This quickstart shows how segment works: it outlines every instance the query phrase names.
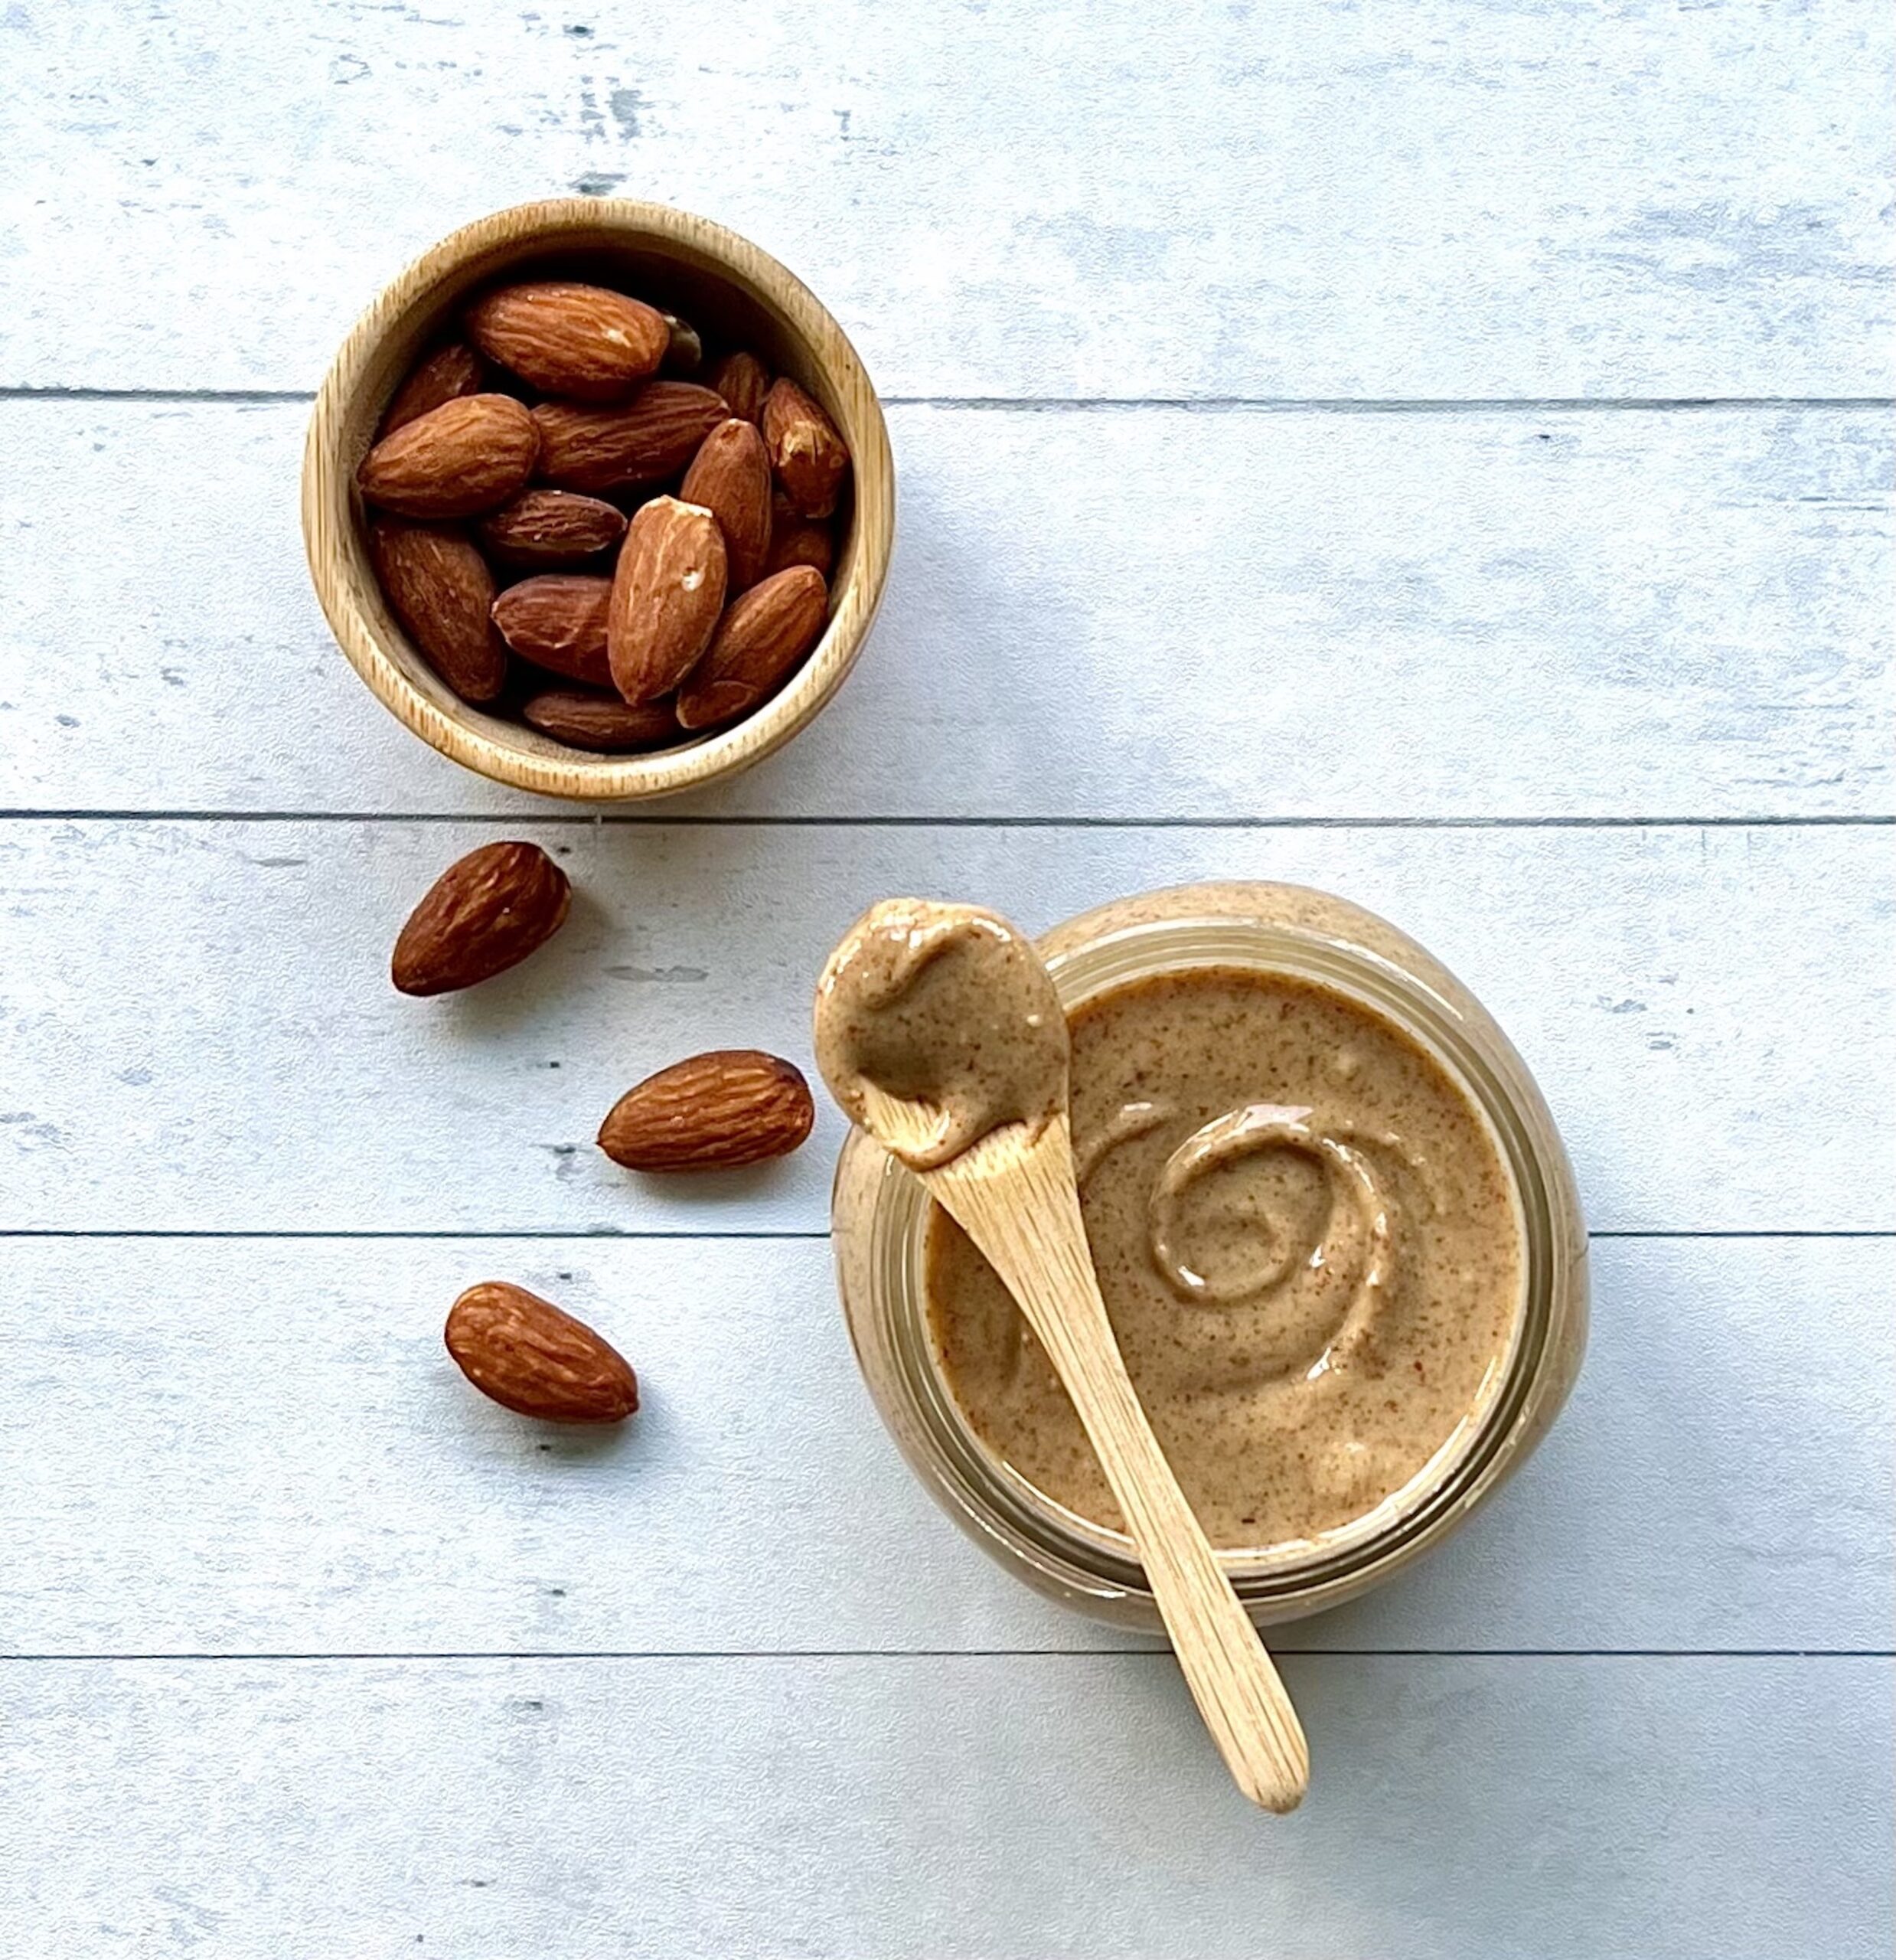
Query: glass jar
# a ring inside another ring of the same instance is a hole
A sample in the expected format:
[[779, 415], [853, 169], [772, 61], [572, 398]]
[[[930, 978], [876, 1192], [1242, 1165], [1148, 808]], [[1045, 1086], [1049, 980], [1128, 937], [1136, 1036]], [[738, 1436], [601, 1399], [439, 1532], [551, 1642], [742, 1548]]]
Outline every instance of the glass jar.
[[[1475, 1416], [1402, 1491], [1319, 1544], [1219, 1553], [1240, 1598], [1259, 1625], [1306, 1615], [1356, 1597], [1442, 1540], [1522, 1462], [1546, 1431], [1576, 1378], [1584, 1344], [1588, 1296], [1586, 1234], [1567, 1156], [1544, 1101], [1519, 1055], [1474, 996], [1421, 948], [1381, 919], [1345, 900], [1305, 887], [1248, 882], [1183, 887], [1108, 904], [1057, 926], [1037, 942], [1068, 1013], [1100, 993], [1148, 976], [1212, 966], [1294, 976], [1353, 998], [1400, 1028], [1451, 1076], [1490, 1127], [1516, 1196], [1523, 1260], [1523, 1292], [1509, 1351]], [[882, 1416], [912, 1467], [948, 1514], [1003, 1566], [1052, 1596], [1121, 1625], [1155, 1629], [1159, 1619], [1127, 1540], [1056, 1504], [992, 1452], [974, 1431], [945, 1382], [926, 1313], [925, 1253], [931, 1203], [917, 1181], [859, 1132], [845, 1143], [834, 1184], [833, 1241], [844, 1311], [859, 1364]]]

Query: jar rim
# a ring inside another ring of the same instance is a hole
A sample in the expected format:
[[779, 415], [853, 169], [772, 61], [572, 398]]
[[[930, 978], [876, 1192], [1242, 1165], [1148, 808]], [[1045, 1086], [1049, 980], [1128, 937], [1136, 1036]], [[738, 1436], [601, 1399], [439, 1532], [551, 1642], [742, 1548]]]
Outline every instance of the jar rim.
[[[1521, 1423], [1553, 1340], [1562, 1258], [1561, 1203], [1532, 1119], [1539, 1104], [1529, 1076], [1490, 1018], [1379, 950], [1307, 926], [1235, 914], [1187, 913], [1134, 920], [1046, 955], [1066, 1012], [1138, 978], [1222, 967], [1314, 980], [1395, 1026], [1447, 1073], [1488, 1131], [1512, 1194], [1522, 1261], [1522, 1289], [1508, 1346], [1467, 1416], [1406, 1483], [1356, 1519], [1308, 1542], [1219, 1550], [1219, 1559], [1246, 1606], [1281, 1615], [1362, 1586], [1366, 1575], [1398, 1563], [1448, 1528], [1483, 1493], [1498, 1455]], [[868, 1209], [870, 1313], [928, 1458], [923, 1471], [965, 1526], [1069, 1592], [1102, 1601], [1150, 1597], [1129, 1540], [1062, 1507], [983, 1444], [946, 1383], [928, 1322], [924, 1260], [932, 1201], [917, 1180], [886, 1158]], [[840, 1194], [856, 1151], [877, 1148], [860, 1134], [850, 1137], [837, 1170]], [[1564, 1156], [1551, 1171], [1565, 1179]]]

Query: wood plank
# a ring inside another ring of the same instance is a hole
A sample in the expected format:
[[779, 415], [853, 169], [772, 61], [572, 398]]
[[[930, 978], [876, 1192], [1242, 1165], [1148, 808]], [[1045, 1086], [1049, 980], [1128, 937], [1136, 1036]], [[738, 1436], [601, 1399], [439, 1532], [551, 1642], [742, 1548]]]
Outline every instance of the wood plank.
[[[7, 1652], [45, 1655], [1062, 1650], [1147, 1645], [1045, 1602], [965, 1543], [905, 1471], [856, 1380], [823, 1242], [0, 1240], [11, 1330], [0, 1421], [11, 1443], [0, 1617]], [[1603, 1240], [1595, 1247], [1596, 1328], [1583, 1380], [1553, 1435], [1518, 1480], [1434, 1559], [1356, 1606], [1277, 1630], [1274, 1645], [1306, 1650], [1854, 1650], [1888, 1646], [1891, 1473], [1880, 1420], [1896, 1343], [1887, 1304], [1896, 1285], [1896, 1240]], [[521, 1422], [463, 1385], [439, 1344], [446, 1305], [465, 1284], [507, 1276], [567, 1305], [607, 1331], [641, 1370], [645, 1407], [615, 1439]]]
[[[693, 809], [804, 815], [1086, 817], [1807, 815], [1888, 813], [1891, 806], [1890, 439], [1885, 417], [1862, 412], [1386, 415], [988, 413], [897, 410], [902, 537], [876, 637], [843, 696], [792, 748]], [[433, 755], [380, 710], [336, 652], [307, 588], [292, 498], [302, 407], [18, 400], [0, 404], [0, 445], [15, 461], [0, 490], [0, 808], [455, 812], [529, 806]]]
[[406, 912], [444, 865], [497, 831], [494, 824], [18, 822], [0, 826], [0, 995], [11, 1083], [0, 1116], [0, 1229], [821, 1230], [841, 1119], [825, 1108], [813, 1144], [787, 1162], [721, 1178], [641, 1179], [617, 1170], [592, 1147], [597, 1123], [621, 1091], [654, 1067], [705, 1047], [756, 1044], [807, 1062], [809, 988], [840, 932], [873, 899], [909, 890], [977, 897], [1035, 928], [1112, 897], [1196, 877], [1274, 876], [1342, 890], [1411, 929], [1485, 998], [1538, 1073], [1565, 1132], [1597, 1230], [1858, 1230], [1896, 1227], [1891, 1098], [1894, 919], [1885, 903], [1885, 828], [1248, 830], [550, 825], [539, 831], [574, 877], [575, 916], [535, 961], [465, 996], [422, 1003], [395, 995], [384, 978], [388, 949]]
[[1466, 7], [1442, 0], [1399, 8], [1049, 4], [1026, 32], [1007, 9], [838, 6], [799, 0], [747, 10], [741, 34], [716, 13], [428, 9], [303, 0], [181, 0], [162, 9], [13, 7], [0, 27], [0, 60], [14, 81], [0, 125], [13, 176], [11, 304], [0, 318], [0, 382], [38, 387], [309, 387], [353, 315], [409, 258], [451, 227], [497, 206], [574, 189], [672, 201], [729, 222], [778, 255], [828, 301], [886, 391], [901, 395], [1421, 397], [1834, 395], [1888, 391], [1888, 217], [1879, 204], [1891, 37], [1888, 11], [1826, 0], [1795, 8]]
[[28, 1952], [109, 1955], [470, 1953], [514, 1958], [857, 1954], [945, 1960], [1109, 1953], [1196, 1960], [1289, 1952], [1316, 1960], [1491, 1960], [1531, 1952], [1542, 1960], [1882, 1960], [1891, 1925], [1890, 1661], [1294, 1658], [1286, 1668], [1313, 1738], [1313, 1792], [1292, 1819], [1264, 1821], [1235, 1798], [1166, 1658], [1127, 1655], [1053, 1658], [9, 1665], [9, 1802], [0, 1805], [0, 1866], [13, 1875], [9, 1924]]

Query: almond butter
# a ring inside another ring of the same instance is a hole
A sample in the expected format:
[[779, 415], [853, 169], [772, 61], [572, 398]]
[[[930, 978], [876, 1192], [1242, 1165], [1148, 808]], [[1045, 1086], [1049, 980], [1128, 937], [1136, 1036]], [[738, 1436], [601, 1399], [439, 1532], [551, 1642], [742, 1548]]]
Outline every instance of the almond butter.
[[423, 519], [459, 518], [494, 508], [512, 498], [532, 474], [539, 446], [539, 433], [527, 409], [511, 397], [490, 393], [461, 397], [444, 403], [395, 430], [372, 447], [357, 471], [357, 485], [367, 501], [400, 515]]
[[729, 592], [740, 593], [760, 577], [769, 546], [772, 524], [772, 492], [769, 465], [760, 433], [749, 421], [733, 418], [723, 421], [707, 436], [687, 472], [679, 492], [681, 500], [710, 509], [718, 521], [727, 551]]
[[599, 1130], [599, 1145], [613, 1161], [634, 1171], [661, 1171], [733, 1168], [787, 1155], [805, 1140], [814, 1123], [814, 1105], [807, 1080], [792, 1064], [759, 1050], [725, 1050], [701, 1054], [672, 1065], [634, 1087], [616, 1103]]
[[492, 977], [524, 959], [553, 936], [566, 919], [570, 901], [570, 886], [564, 873], [542, 849], [530, 842], [504, 841], [484, 845], [450, 865], [431, 887], [402, 928], [390, 961], [393, 983], [403, 994], [425, 997], [465, 988]]
[[711, 386], [726, 401], [731, 415], [757, 424], [770, 386], [768, 373], [754, 354], [741, 351], [726, 355], [715, 366], [708, 378]]
[[439, 347], [419, 364], [396, 391], [383, 415], [378, 434], [385, 436], [448, 401], [483, 392], [485, 368], [478, 356], [463, 343], [454, 342]]
[[454, 1302], [443, 1334], [448, 1351], [469, 1381], [489, 1398], [517, 1413], [543, 1419], [597, 1424], [616, 1423], [638, 1410], [638, 1399], [636, 1374], [620, 1354], [595, 1331], [546, 1299], [511, 1282], [492, 1281], [471, 1286]]
[[662, 496], [643, 505], [631, 519], [614, 576], [607, 623], [612, 681], [628, 702], [648, 702], [671, 692], [705, 650], [723, 610], [727, 576], [725, 547], [717, 521], [708, 509]]
[[425, 658], [454, 692], [470, 703], [483, 704], [496, 700], [506, 684], [507, 651], [489, 617], [495, 596], [493, 575], [478, 550], [456, 531], [382, 518], [370, 526], [368, 544], [379, 582], [390, 607]]
[[797, 566], [769, 577], [735, 600], [725, 611], [703, 656], [689, 673], [680, 689], [676, 714], [683, 728], [694, 730], [729, 721], [743, 714], [773, 691], [806, 654], [821, 632], [827, 611], [827, 590], [821, 575], [808, 566]]
[[556, 740], [575, 747], [603, 753], [628, 752], [661, 747], [680, 741], [682, 733], [671, 699], [635, 706], [614, 693], [600, 693], [579, 688], [550, 689], [528, 697], [521, 710], [527, 724]]
[[481, 544], [494, 557], [508, 565], [546, 570], [579, 564], [612, 549], [622, 537], [627, 524], [624, 513], [602, 500], [559, 489], [528, 488], [479, 521], [476, 529]]
[[760, 423], [772, 469], [794, 508], [801, 516], [824, 518], [832, 514], [850, 459], [847, 446], [824, 410], [808, 394], [787, 377], [780, 377], [772, 386], [763, 406]]
[[527, 579], [502, 592], [492, 606], [492, 621], [513, 651], [537, 665], [573, 679], [603, 687], [612, 685], [611, 671], [607, 654], [607, 614], [612, 583], [607, 577], [570, 573], [549, 573]]
[[827, 580], [833, 571], [835, 557], [835, 541], [832, 524], [827, 521], [798, 517], [785, 498], [778, 492], [774, 499], [772, 541], [765, 565], [766, 576], [797, 565], [808, 565]]
[[684, 468], [710, 430], [726, 416], [726, 403], [713, 390], [689, 382], [662, 381], [650, 383], [622, 407], [596, 408], [559, 402], [540, 403], [532, 412], [541, 442], [539, 474], [543, 480], [564, 488], [592, 493], [665, 481]]
[[658, 370], [671, 338], [663, 314], [642, 302], [604, 287], [568, 281], [540, 281], [508, 286], [488, 294], [468, 309], [465, 322], [469, 337], [481, 353], [544, 393], [583, 400], [609, 401], [624, 397]]

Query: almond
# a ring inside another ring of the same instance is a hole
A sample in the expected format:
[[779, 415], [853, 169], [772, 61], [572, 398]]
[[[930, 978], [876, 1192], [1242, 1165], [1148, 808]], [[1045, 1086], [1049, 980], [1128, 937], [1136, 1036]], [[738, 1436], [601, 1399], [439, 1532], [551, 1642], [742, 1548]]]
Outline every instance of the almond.
[[377, 443], [358, 469], [357, 484], [367, 501], [401, 515], [426, 519], [460, 518], [494, 508], [522, 488], [532, 472], [539, 446], [539, 434], [529, 410], [511, 397], [488, 392], [452, 399], [406, 423]]
[[369, 527], [370, 552], [383, 595], [418, 648], [449, 687], [465, 700], [481, 704], [497, 699], [506, 683], [507, 652], [490, 619], [495, 585], [489, 567], [476, 548], [458, 531], [384, 519]]
[[607, 614], [612, 583], [607, 577], [552, 573], [527, 579], [504, 590], [492, 604], [492, 621], [511, 649], [535, 665], [572, 678], [605, 688], [612, 683], [607, 652]]
[[803, 1142], [814, 1124], [814, 1105], [808, 1083], [795, 1066], [759, 1050], [710, 1052], [676, 1063], [633, 1087], [615, 1105], [599, 1132], [599, 1146], [615, 1161], [631, 1170], [662, 1171], [737, 1167], [786, 1155]]
[[739, 593], [760, 577], [769, 546], [772, 524], [772, 494], [769, 465], [760, 433], [750, 422], [734, 417], [722, 422], [707, 435], [686, 473], [679, 492], [681, 500], [710, 509], [718, 521], [726, 548], [729, 592]]
[[726, 554], [717, 521], [707, 509], [662, 496], [642, 506], [631, 520], [612, 582], [608, 629], [611, 678], [621, 694], [630, 703], [648, 702], [671, 692], [705, 650], [723, 609], [726, 582]]
[[529, 725], [569, 746], [605, 753], [660, 748], [678, 741], [683, 735], [671, 699], [634, 706], [615, 694], [573, 688], [548, 690], [527, 698], [521, 711]]
[[710, 385], [725, 400], [731, 415], [755, 423], [759, 422], [770, 380], [762, 364], [753, 354], [740, 351], [723, 357], [709, 375]]
[[540, 1296], [509, 1282], [491, 1281], [470, 1287], [455, 1301], [446, 1320], [444, 1338], [449, 1352], [472, 1384], [491, 1399], [517, 1413], [544, 1419], [601, 1424], [618, 1422], [638, 1410], [638, 1398], [635, 1373], [616, 1351], [592, 1329]]
[[426, 357], [400, 387], [384, 413], [378, 434], [383, 436], [450, 400], [482, 392], [485, 371], [479, 357], [465, 345], [456, 341], [441, 347]]
[[661, 371], [667, 374], [683, 376], [695, 373], [702, 364], [703, 351], [702, 339], [692, 325], [667, 310], [661, 312], [667, 328], [668, 343]]
[[799, 515], [825, 518], [832, 513], [850, 459], [846, 445], [827, 415], [811, 396], [787, 377], [780, 377], [772, 386], [763, 406], [760, 424], [772, 467], [791, 503]]
[[406, 995], [425, 997], [465, 988], [489, 978], [526, 959], [555, 933], [567, 916], [571, 890], [566, 875], [541, 848], [528, 842], [504, 841], [484, 845], [458, 861], [442, 874], [405, 923], [393, 950], [390, 974], [396, 988]]
[[778, 493], [773, 501], [773, 519], [771, 547], [765, 564], [766, 576], [797, 565], [808, 565], [827, 580], [833, 570], [835, 557], [835, 541], [832, 526], [824, 521], [801, 518], [795, 514], [787, 500]]
[[611, 549], [618, 543], [627, 528], [625, 514], [602, 500], [559, 490], [536, 488], [526, 490], [481, 521], [476, 528], [481, 543], [494, 557], [510, 565], [546, 569], [582, 562]]
[[662, 482], [684, 469], [710, 430], [726, 416], [726, 404], [713, 390], [688, 382], [661, 381], [647, 384], [628, 403], [613, 408], [591, 408], [563, 403], [541, 403], [532, 411], [540, 437], [540, 475], [546, 481], [568, 489], [592, 492]]
[[797, 566], [774, 574], [739, 597], [725, 610], [703, 656], [689, 672], [680, 690], [676, 714], [682, 727], [693, 730], [736, 719], [769, 694], [802, 658], [821, 632], [827, 610], [827, 590], [822, 576], [808, 566]]
[[565, 281], [543, 281], [509, 286], [489, 294], [468, 309], [465, 322], [469, 337], [482, 353], [543, 392], [586, 400], [611, 400], [622, 397], [658, 370], [671, 338], [663, 315], [641, 302], [602, 286]]

